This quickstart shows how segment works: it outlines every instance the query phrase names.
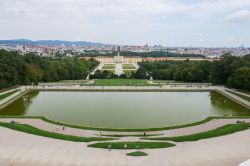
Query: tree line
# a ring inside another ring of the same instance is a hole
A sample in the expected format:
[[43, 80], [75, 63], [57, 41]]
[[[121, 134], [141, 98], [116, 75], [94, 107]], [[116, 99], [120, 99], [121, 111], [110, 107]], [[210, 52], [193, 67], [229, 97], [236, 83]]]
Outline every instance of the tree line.
[[[122, 56], [133, 57], [198, 57], [203, 58], [204, 56], [200, 54], [186, 54], [172, 53], [168, 51], [161, 51], [143, 52], [137, 52], [125, 51], [121, 51], [120, 55]], [[83, 54], [79, 55], [80, 56], [93, 57], [100, 56], [100, 53], [97, 52], [99, 51], [87, 51]], [[106, 53], [101, 55], [102, 56], [112, 56], [112, 57], [117, 55], [117, 52], [115, 51], [111, 53]]]
[[176, 61], [149, 62], [142, 62], [138, 65], [140, 65], [140, 70], [138, 70], [139, 74], [137, 73], [140, 77], [139, 79], [143, 79], [151, 77], [158, 80], [171, 80], [187, 82], [210, 82], [216, 85], [226, 85], [235, 88], [239, 89], [250, 90], [250, 55], [246, 55], [241, 57], [232, 56], [231, 54], [226, 54], [222, 56], [220, 61], [211, 62], [207, 61], [182, 61], [184, 62]]
[[11, 52], [4, 50], [0, 50], [0, 89], [3, 88], [16, 85], [24, 85], [41, 82], [49, 82], [63, 80], [68, 80], [85, 79], [90, 72], [99, 62], [92, 60], [88, 61], [84, 60], [80, 60], [76, 58], [72, 58], [52, 59], [39, 56], [33, 53], [29, 53], [21, 56], [18, 52]]

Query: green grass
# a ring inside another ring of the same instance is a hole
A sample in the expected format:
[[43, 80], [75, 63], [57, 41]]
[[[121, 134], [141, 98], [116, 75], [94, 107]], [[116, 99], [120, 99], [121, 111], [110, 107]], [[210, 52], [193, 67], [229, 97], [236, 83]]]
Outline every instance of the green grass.
[[164, 134], [147, 134], [144, 136], [144, 134], [133, 134], [129, 135], [131, 134], [124, 135], [120, 135], [116, 134], [110, 135], [107, 134], [107, 135], [102, 134], [102, 136], [111, 137], [145, 137], [154, 136], [159, 136]]
[[98, 141], [102, 141], [115, 140], [112, 138], [108, 138], [90, 137], [81, 137], [69, 135], [61, 134], [50, 132], [36, 128], [32, 126], [26, 124], [22, 124], [4, 123], [0, 122], [0, 126], [8, 128], [14, 130], [31, 134], [40, 136], [52, 138], [57, 139], [70, 141], [77, 142], [85, 142]]
[[94, 84], [92, 85], [97, 86], [149, 86], [149, 85], [147, 81], [148, 80], [144, 80], [128, 79], [98, 79], [100, 80], [95, 80]]
[[191, 141], [195, 141], [203, 139], [217, 137], [234, 133], [236, 132], [245, 130], [249, 128], [249, 125], [245, 123], [240, 123], [242, 124], [231, 124], [223, 126], [213, 130], [208, 131], [195, 134], [181, 136], [173, 137], [167, 137], [149, 138], [143, 138], [141, 139], [152, 140], [162, 140], [178, 142]]
[[[111, 149], [149, 149], [166, 148], [175, 146], [175, 144], [164, 142], [104, 142], [102, 143], [97, 143], [88, 145], [88, 147], [98, 148], [102, 148], [107, 149], [109, 145], [111, 145]], [[127, 146], [127, 148], [124, 148], [125, 143]]]
[[123, 63], [122, 68], [126, 70], [127, 69], [136, 69], [134, 65], [130, 64], [124, 64]]
[[106, 71], [109, 71], [115, 74], [115, 70], [113, 69], [105, 69], [105, 70], [101, 70], [102, 72], [106, 70]]
[[0, 87], [0, 93], [11, 90], [18, 88], [18, 86], [16, 85], [14, 86], [9, 87], [5, 88], [3, 88], [1, 89]]
[[237, 89], [237, 91], [250, 95], [250, 91], [243, 90], [239, 89]]
[[1, 95], [0, 96], [0, 101], [9, 96], [17, 92], [18, 91], [20, 90], [15, 90]]
[[83, 126], [71, 124], [63, 123], [49, 119], [50, 118], [39, 116], [16, 116], [0, 115], [0, 118], [14, 118], [33, 119], [40, 119], [44, 121], [49, 123], [63, 126], [68, 127], [82, 129], [100, 131], [110, 131], [129, 132], [138, 132], [155, 131], [168, 130], [182, 128], [194, 126], [198, 125], [203, 124], [210, 121], [214, 119], [250, 119], [250, 116], [237, 116], [227, 117], [223, 116], [213, 117], [208, 117], [205, 119], [197, 122], [181, 125], [175, 126], [171, 126], [155, 128], [141, 128], [135, 129], [137, 128], [132, 129], [120, 128], [105, 128], [97, 127]]
[[107, 69], [112, 70], [113, 69], [114, 71], [115, 67], [115, 64], [105, 64], [102, 68], [102, 70], [109, 70]]
[[134, 157], [143, 156], [147, 156], [148, 154], [144, 152], [139, 151], [135, 151], [135, 152], [128, 153], [125, 155], [130, 156], [136, 156]]
[[124, 74], [128, 75], [127, 76], [127, 77], [131, 77], [131, 75], [137, 71], [134, 70], [123, 70]]
[[235, 95], [243, 99], [248, 101], [249, 103], [250, 101], [250, 97], [237, 93], [232, 91], [226, 90], [226, 91]]

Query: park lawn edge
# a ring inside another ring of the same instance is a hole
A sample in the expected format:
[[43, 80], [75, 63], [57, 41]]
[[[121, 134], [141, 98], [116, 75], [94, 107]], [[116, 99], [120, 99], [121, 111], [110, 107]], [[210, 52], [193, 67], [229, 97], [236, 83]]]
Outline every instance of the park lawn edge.
[[[131, 149], [152, 149], [167, 148], [176, 146], [175, 144], [167, 142], [144, 142], [139, 141], [135, 142], [103, 142], [91, 144], [88, 145], [88, 147], [97, 148], [108, 149], [108, 146], [111, 145], [111, 148], [109, 149], [124, 149], [122, 150]], [[124, 148], [125, 143], [127, 146], [127, 148]]]
[[75, 128], [80, 129], [90, 130], [99, 131], [105, 131], [130, 132], [137, 132], [156, 131], [169, 130], [182, 128], [195, 126], [198, 125], [203, 124], [212, 120], [217, 119], [250, 119], [250, 116], [231, 116], [233, 117], [214, 116], [208, 117], [200, 121], [199, 121], [192, 123], [181, 125], [174, 126], [170, 126], [155, 128], [143, 128], [135, 129], [137, 128], [132, 129], [120, 128], [106, 128], [98, 127], [84, 126], [72, 124], [63, 123], [58, 121], [52, 120], [47, 117], [43, 116], [7, 116], [1, 115], [0, 118], [5, 118], [12, 119], [10, 118], [23, 119], [39, 119], [52, 124], [59, 125], [67, 127]]
[[245, 95], [243, 95], [239, 93], [228, 90], [226, 90], [226, 91], [235, 95], [249, 102], [250, 102], [250, 97], [249, 97]]
[[0, 93], [3, 93], [4, 92], [13, 90], [19, 87], [20, 86], [17, 85], [13, 86], [5, 88], [0, 89]]
[[19, 91], [20, 91], [18, 88], [17, 90], [13, 90], [4, 94], [0, 94], [0, 101], [14, 94]]
[[117, 79], [97, 79], [93, 80], [96, 81], [90, 86], [156, 86], [154, 85], [150, 85], [147, 81], [149, 80], [139, 79], [129, 79], [123, 78], [119, 78]]
[[245, 123], [241, 123], [239, 124], [230, 124], [219, 127], [215, 129], [198, 133], [187, 135], [171, 137], [166, 137], [148, 138], [141, 138], [139, 139], [150, 140], [155, 140], [164, 141], [162, 140], [169, 141], [179, 142], [192, 141], [196, 141], [204, 139], [217, 137], [232, 134], [241, 131], [243, 131], [249, 129], [249, 124]]
[[148, 154], [144, 152], [140, 151], [136, 151], [128, 153], [125, 155], [129, 156], [138, 157], [143, 156], [147, 156]]
[[23, 124], [7, 123], [0, 122], [0, 126], [3, 127], [18, 131], [22, 132], [39, 136], [47, 137], [50, 138], [63, 140], [77, 142], [83, 142], [100, 141], [106, 141], [115, 140], [114, 138], [110, 138], [92, 137], [84, 137], [69, 135], [58, 133], [51, 132], [39, 129], [27, 124]]

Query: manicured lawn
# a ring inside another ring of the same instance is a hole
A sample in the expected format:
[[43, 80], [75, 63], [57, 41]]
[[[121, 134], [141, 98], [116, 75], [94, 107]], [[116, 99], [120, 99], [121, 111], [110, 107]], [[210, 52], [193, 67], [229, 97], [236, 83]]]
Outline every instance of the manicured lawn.
[[57, 139], [70, 141], [77, 142], [87, 142], [96, 141], [100, 141], [115, 140], [112, 138], [108, 138], [90, 137], [81, 137], [69, 135], [61, 134], [50, 132], [36, 128], [32, 126], [25, 124], [20, 124], [8, 123], [4, 123], [0, 122], [0, 126], [8, 128], [14, 130], [23, 132], [40, 136], [52, 138]]
[[[107, 149], [109, 145], [111, 145], [111, 149], [151, 149], [162, 148], [166, 148], [175, 146], [174, 144], [165, 142], [105, 142], [101, 143], [97, 143], [88, 145], [88, 147], [98, 148], [102, 148]], [[125, 143], [127, 146], [127, 148], [124, 147]]]
[[125, 155], [130, 156], [136, 156], [134, 157], [143, 156], [147, 156], [148, 154], [144, 152], [139, 151], [135, 151], [135, 152], [128, 153]]
[[133, 74], [131, 73], [135, 73], [137, 71], [133, 70], [123, 70], [124, 74], [125, 74], [129, 77]]
[[11, 86], [13, 87], [9, 87], [0, 89], [0, 93], [11, 90], [19, 87], [17, 86]]
[[136, 69], [134, 65], [130, 64], [123, 64], [122, 67], [124, 69]]
[[109, 70], [107, 69], [112, 70], [113, 69], [114, 71], [115, 67], [115, 64], [105, 64], [102, 68], [102, 70]]
[[148, 80], [144, 80], [128, 79], [98, 79], [100, 80], [95, 80], [95, 81], [93, 85], [96, 86], [147, 86], [149, 85], [147, 81]]
[[203, 139], [216, 137], [231, 134], [240, 131], [242, 131], [248, 129], [249, 129], [249, 125], [245, 123], [240, 123], [242, 124], [231, 124], [223, 126], [213, 130], [208, 131], [195, 134], [181, 136], [173, 137], [167, 137], [149, 138], [143, 138], [141, 139], [154, 140], [162, 140], [178, 142], [191, 141], [195, 141]]
[[106, 71], [111, 71], [109, 72], [115, 73], [115, 70], [113, 69], [105, 69], [105, 70], [101, 70], [102, 72], [106, 70]]
[[231, 91], [226, 90], [226, 91], [235, 95], [241, 98], [250, 102], [250, 97], [244, 95]]
[[1, 95], [0, 96], [0, 101], [9, 96], [17, 92], [18, 91], [20, 90], [15, 90]]

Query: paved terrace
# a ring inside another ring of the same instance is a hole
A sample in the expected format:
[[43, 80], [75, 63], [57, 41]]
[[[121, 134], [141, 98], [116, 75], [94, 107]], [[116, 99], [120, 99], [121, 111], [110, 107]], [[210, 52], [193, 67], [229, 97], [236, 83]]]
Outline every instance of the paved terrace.
[[140, 165], [147, 166], [209, 166], [237, 166], [242, 162], [249, 159], [250, 153], [250, 130], [247, 130], [229, 135], [192, 142], [188, 142], [178, 143], [175, 147], [160, 149], [153, 149], [141, 150], [149, 154], [149, 156], [143, 157], [132, 157], [126, 156], [126, 153], [132, 152], [136, 150], [113, 150], [109, 151], [105, 149], [87, 148], [88, 143], [81, 143], [59, 140], [43, 137], [33, 135], [11, 130], [6, 128], [0, 127], [1, 138], [0, 141], [0, 165], [3, 166], [53, 166], [100, 166], [136, 166]]

